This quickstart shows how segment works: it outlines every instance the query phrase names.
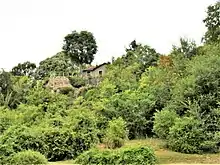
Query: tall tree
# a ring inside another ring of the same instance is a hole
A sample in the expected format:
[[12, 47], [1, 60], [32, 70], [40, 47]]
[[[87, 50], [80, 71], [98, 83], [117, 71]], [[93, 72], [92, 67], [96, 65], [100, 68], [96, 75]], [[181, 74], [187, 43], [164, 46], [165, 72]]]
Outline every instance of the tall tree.
[[82, 31], [80, 32], [74, 31], [66, 36], [65, 36], [63, 48], [64, 52], [70, 57], [71, 61], [79, 65], [86, 64], [91, 64], [94, 59], [94, 55], [96, 54], [97, 50], [97, 46], [96, 41], [92, 33], [87, 31]]
[[29, 76], [33, 75], [35, 68], [36, 70], [36, 66], [35, 64], [28, 61], [27, 62], [21, 63], [20, 63], [11, 70], [12, 75], [17, 76]]
[[206, 43], [220, 42], [220, 2], [219, 0], [216, 4], [212, 5], [209, 6], [207, 12], [207, 17], [202, 21], [204, 22], [206, 27], [207, 27], [207, 32], [205, 34], [204, 39]]

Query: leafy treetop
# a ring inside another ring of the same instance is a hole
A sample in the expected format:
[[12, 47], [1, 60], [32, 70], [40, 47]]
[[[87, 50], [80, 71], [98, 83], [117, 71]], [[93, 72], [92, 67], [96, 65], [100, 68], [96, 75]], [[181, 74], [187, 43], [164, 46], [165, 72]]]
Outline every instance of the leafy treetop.
[[63, 48], [64, 52], [70, 57], [71, 61], [80, 65], [85, 64], [91, 64], [94, 59], [94, 54], [96, 54], [97, 50], [96, 40], [95, 39], [92, 33], [87, 31], [82, 31], [80, 32], [74, 31], [66, 36], [65, 36]]

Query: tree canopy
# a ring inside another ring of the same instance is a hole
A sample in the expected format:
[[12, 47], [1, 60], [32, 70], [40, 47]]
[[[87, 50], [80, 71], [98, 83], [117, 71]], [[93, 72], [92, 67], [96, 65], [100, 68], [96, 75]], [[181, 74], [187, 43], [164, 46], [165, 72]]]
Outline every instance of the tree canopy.
[[65, 35], [63, 49], [66, 54], [68, 55], [72, 62], [82, 65], [83, 64], [91, 64], [94, 59], [94, 55], [96, 54], [97, 50], [97, 46], [96, 41], [92, 33], [87, 31], [82, 31], [80, 32], [74, 31], [66, 36]]
[[33, 75], [34, 72], [36, 68], [36, 64], [32, 63], [28, 61], [27, 62], [21, 63], [20, 63], [16, 66], [12, 68], [11, 73], [15, 76], [29, 76]]
[[38, 79], [42, 79], [46, 77], [55, 76], [68, 76], [74, 74], [74, 73], [76, 69], [76, 65], [74, 66], [71, 62], [69, 58], [67, 58], [64, 52], [60, 52], [55, 55], [40, 62], [39, 67], [36, 69], [35, 76]]
[[204, 38], [205, 42], [209, 43], [214, 42], [220, 42], [220, 3], [219, 0], [216, 4], [212, 5], [209, 6], [207, 10], [207, 17], [202, 21], [204, 22], [207, 29], [207, 33], [206, 31]]

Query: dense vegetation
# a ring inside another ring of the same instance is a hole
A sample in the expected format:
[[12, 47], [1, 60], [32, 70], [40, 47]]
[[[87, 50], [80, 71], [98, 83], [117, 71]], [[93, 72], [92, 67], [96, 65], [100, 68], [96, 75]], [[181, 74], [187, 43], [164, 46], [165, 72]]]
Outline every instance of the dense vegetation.
[[[170, 150], [186, 153], [213, 153], [220, 152], [220, 45], [220, 20], [219, 16], [220, 10], [220, 2], [208, 7], [207, 17], [204, 21], [207, 31], [204, 36], [204, 42], [201, 46], [197, 46], [194, 41], [181, 38], [179, 46], [174, 46], [169, 55], [162, 55], [148, 45], [138, 44], [134, 40], [123, 56], [118, 58], [108, 65], [107, 72], [98, 85], [93, 85], [80, 76], [82, 69], [91, 63], [97, 50], [96, 42], [92, 33], [84, 31], [79, 33], [75, 31], [65, 37], [63, 51], [42, 61], [38, 67], [33, 63], [27, 62], [15, 66], [10, 72], [0, 71], [0, 164], [16, 161], [20, 163], [37, 158], [45, 163], [44, 156], [50, 161], [54, 161], [77, 158], [77, 162], [84, 163], [93, 163], [98, 161], [102, 163], [117, 162], [129, 163], [138, 157], [138, 164], [155, 164], [155, 158], [153, 152], [147, 147], [133, 148], [125, 150], [119, 149], [127, 139], [134, 139], [150, 137], [158, 137], [166, 140], [166, 145]], [[55, 92], [45, 86], [53, 76], [64, 76], [68, 77], [73, 88], [66, 88], [60, 91], [66, 92]], [[107, 150], [98, 151], [92, 148], [102, 142]], [[80, 156], [82, 152], [89, 150]]]
[[156, 163], [156, 159], [154, 154], [152, 150], [147, 147], [133, 147], [129, 148], [116, 150], [105, 150], [101, 151], [97, 149], [95, 149], [85, 152], [78, 157], [75, 161], [75, 163], [81, 163], [82, 165], [95, 164], [125, 164], [140, 165], [144, 165], [149, 164], [147, 165], [152, 165]]

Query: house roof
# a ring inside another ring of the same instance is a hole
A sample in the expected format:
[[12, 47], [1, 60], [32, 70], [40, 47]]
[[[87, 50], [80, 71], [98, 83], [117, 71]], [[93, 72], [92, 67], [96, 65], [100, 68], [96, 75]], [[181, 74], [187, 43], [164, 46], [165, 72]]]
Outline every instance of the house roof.
[[83, 70], [83, 72], [89, 71], [93, 71], [104, 65], [110, 64], [108, 63], [104, 63], [99, 65], [89, 67], [89, 68]]

